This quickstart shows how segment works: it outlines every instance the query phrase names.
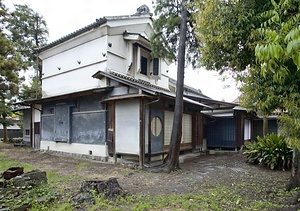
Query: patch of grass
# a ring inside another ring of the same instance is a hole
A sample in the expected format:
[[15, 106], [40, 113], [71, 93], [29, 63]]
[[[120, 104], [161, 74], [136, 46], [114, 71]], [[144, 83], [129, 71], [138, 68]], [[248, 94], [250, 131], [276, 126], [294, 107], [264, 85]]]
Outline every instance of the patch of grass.
[[89, 206], [89, 211], [106, 210], [117, 210], [114, 204], [114, 202], [107, 199], [106, 199], [104, 195], [97, 195], [93, 194], [95, 200], [95, 204], [91, 206]]
[[[208, 189], [206, 188], [197, 192], [188, 194], [177, 194], [156, 196], [144, 195], [130, 195], [124, 198], [118, 198], [114, 201], [110, 201], [100, 196], [96, 197], [96, 202], [94, 205], [90, 205], [88, 210], [132, 210], [136, 211], [151, 210], [200, 210], [207, 211], [214, 210], [218, 211], [227, 210], [265, 210], [274, 210], [282, 207], [282, 205], [266, 200], [254, 200], [240, 194], [238, 190], [229, 186], [217, 185], [216, 187]], [[280, 193], [275, 197], [285, 197], [285, 193]]]
[[81, 162], [83, 163], [79, 163], [79, 164], [75, 166], [75, 168], [80, 169], [87, 167], [91, 165], [91, 163], [87, 162]]
[[[134, 174], [135, 170], [131, 169], [127, 168], [129, 169], [124, 169], [122, 172], [123, 175], [126, 176], [131, 176], [129, 175]], [[145, 171], [145, 173], [146, 173], [146, 172]]]
[[64, 202], [60, 203], [54, 203], [50, 208], [49, 206], [47, 211], [73, 211], [74, 209], [74, 207], [68, 202]]
[[273, 203], [265, 201], [254, 201], [253, 203], [252, 201], [250, 206], [252, 210], [275, 210], [281, 207], [282, 206], [276, 205], [273, 204]]
[[[23, 163], [19, 162], [9, 159], [0, 156], [0, 171], [4, 171], [9, 168], [12, 167], [24, 167], [24, 172], [27, 172], [35, 169], [34, 166], [26, 163]], [[58, 173], [51, 171], [47, 171], [47, 179], [49, 184], [53, 184], [63, 182], [69, 182], [79, 178], [79, 176], [75, 175], [63, 176], [58, 174]]]
[[63, 176], [58, 174], [58, 173], [51, 171], [47, 171], [47, 179], [49, 184], [61, 183], [62, 182], [69, 182], [77, 179], [80, 178], [78, 175], [73, 175]]
[[12, 167], [24, 167], [24, 172], [28, 172], [29, 171], [34, 170], [34, 166], [26, 163], [22, 163], [9, 159], [5, 158], [4, 156], [0, 156], [0, 171], [4, 171], [9, 168]]

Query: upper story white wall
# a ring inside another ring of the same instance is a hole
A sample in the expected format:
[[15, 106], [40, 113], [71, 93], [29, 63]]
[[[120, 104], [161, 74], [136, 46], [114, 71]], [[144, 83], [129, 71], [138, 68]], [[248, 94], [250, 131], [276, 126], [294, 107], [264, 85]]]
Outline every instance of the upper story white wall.
[[160, 61], [160, 72], [161, 70], [160, 76], [160, 80], [155, 80], [156, 85], [160, 86], [161, 87], [165, 87], [163, 88], [169, 89], [169, 75], [168, 77], [169, 68], [168, 64], [162, 59], [160, 59], [161, 63]]
[[112, 70], [126, 74], [127, 70], [126, 66], [127, 57], [128, 59], [127, 45], [123, 38], [123, 34], [119, 35], [112, 35], [108, 37], [108, 43], [109, 43], [111, 47], [108, 47], [107, 56], [107, 68], [108, 70]]
[[119, 35], [123, 34], [125, 30], [130, 33], [133, 33], [140, 34], [148, 39], [150, 38], [152, 31], [153, 33], [152, 26], [152, 21], [147, 14], [144, 16], [131, 16], [111, 17], [106, 17], [109, 19], [107, 23], [109, 27], [108, 32], [109, 35]]
[[107, 36], [101, 37], [71, 48], [54, 55], [46, 58], [43, 62], [43, 79], [67, 72], [69, 71], [78, 69], [83, 67], [92, 65], [101, 62], [106, 61], [106, 50]]
[[[93, 78], [91, 77], [98, 71], [107, 71], [111, 70], [130, 75], [135, 78], [145, 80], [162, 87], [168, 89], [168, 67], [166, 63], [161, 60], [159, 63], [160, 69], [159, 77], [153, 77], [149, 74], [145, 75], [139, 73], [137, 68], [128, 71], [129, 65], [135, 61], [135, 68], [140, 61], [133, 52], [133, 45], [135, 41], [129, 41], [124, 39], [124, 32], [137, 34], [146, 40], [149, 39], [152, 32], [152, 22], [149, 16], [139, 17], [132, 16], [128, 17], [107, 17], [107, 22], [90, 30], [67, 40], [41, 52], [39, 56], [43, 61], [43, 68], [42, 83], [43, 97], [49, 97], [106, 86], [106, 81]], [[147, 48], [151, 48], [147, 40], [148, 44]]]
[[42, 91], [44, 97], [48, 97], [96, 88], [106, 84], [104, 84], [99, 80], [92, 78], [92, 75], [97, 71], [106, 69], [107, 53], [107, 32], [106, 28], [100, 27], [89, 32], [63, 43], [43, 52], [40, 55], [43, 61]]

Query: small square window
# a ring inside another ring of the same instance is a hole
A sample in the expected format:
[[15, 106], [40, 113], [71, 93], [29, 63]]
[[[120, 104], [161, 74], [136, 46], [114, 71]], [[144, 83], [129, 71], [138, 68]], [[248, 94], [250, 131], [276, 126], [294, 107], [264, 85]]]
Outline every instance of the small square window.
[[30, 135], [30, 130], [28, 129], [25, 130], [25, 135], [28, 136]]

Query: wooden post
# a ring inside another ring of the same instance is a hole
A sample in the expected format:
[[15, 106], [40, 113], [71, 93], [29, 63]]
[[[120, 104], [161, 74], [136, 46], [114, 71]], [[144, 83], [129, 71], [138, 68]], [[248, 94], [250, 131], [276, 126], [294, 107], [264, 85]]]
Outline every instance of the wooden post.
[[267, 115], [263, 115], [263, 136], [265, 137], [268, 133], [268, 116]]
[[30, 108], [30, 144], [31, 148], [34, 148], [34, 144], [33, 131], [33, 107], [31, 103]]
[[145, 151], [145, 140], [144, 136], [145, 132], [144, 115], [144, 100], [142, 99], [140, 99], [140, 112], [139, 110], [140, 116], [140, 125], [139, 148], [139, 165], [141, 169], [144, 165]]

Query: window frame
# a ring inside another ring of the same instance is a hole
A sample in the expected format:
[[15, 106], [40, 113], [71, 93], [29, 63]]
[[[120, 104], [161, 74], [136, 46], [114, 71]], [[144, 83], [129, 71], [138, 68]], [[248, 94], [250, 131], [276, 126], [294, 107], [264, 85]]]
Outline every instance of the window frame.
[[160, 75], [160, 59], [158, 58], [153, 58], [152, 61], [153, 65], [152, 63], [152, 75], [155, 77], [159, 77]]
[[25, 136], [30, 136], [30, 129], [25, 129]]
[[[160, 78], [161, 74], [161, 63], [159, 58], [152, 58], [151, 55], [151, 50], [150, 50], [146, 47], [138, 43], [133, 43], [133, 49], [132, 47], [133, 53], [132, 52], [133, 57], [133, 61], [135, 61], [136, 70], [139, 75], [142, 75], [147, 77], [156, 79]], [[146, 60], [147, 64], [145, 66], [145, 62]], [[146, 66], [146, 71], [145, 69]]]
[[142, 54], [140, 57], [140, 73], [147, 76], [148, 74], [148, 65], [149, 67], [148, 62], [148, 58], [143, 56]]
[[[150, 71], [150, 69], [151, 65], [150, 67], [151, 58], [150, 51], [148, 51], [142, 47], [140, 46], [138, 46], [138, 50], [141, 52], [137, 55], [139, 56], [138, 61], [140, 61], [140, 74], [142, 74], [146, 76], [150, 76], [151, 69]], [[142, 69], [144, 65], [142, 65], [142, 61], [143, 62], [142, 58], [146, 59], [144, 61], [146, 60], [147, 64], [146, 65], [147, 69], [146, 72]]]

